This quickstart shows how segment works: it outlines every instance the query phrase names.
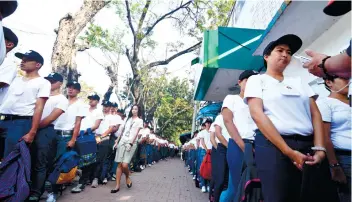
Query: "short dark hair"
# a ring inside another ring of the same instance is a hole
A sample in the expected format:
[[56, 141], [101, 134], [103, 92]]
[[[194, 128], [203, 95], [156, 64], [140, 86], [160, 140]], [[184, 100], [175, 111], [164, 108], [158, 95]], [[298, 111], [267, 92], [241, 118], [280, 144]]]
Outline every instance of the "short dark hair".
[[323, 79], [324, 79], [324, 85], [327, 91], [328, 90], [330, 93], [331, 91], [331, 90], [327, 84], [326, 81], [330, 81], [334, 82], [335, 79], [339, 77], [335, 76], [334, 76], [327, 74], [326, 74]]

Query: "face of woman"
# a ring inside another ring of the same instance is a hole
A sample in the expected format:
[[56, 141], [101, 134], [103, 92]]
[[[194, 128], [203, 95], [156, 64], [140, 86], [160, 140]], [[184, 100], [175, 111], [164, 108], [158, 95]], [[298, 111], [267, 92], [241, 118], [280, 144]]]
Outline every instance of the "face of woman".
[[331, 81], [327, 80], [326, 83], [331, 90], [337, 92], [335, 91], [340, 91], [337, 93], [348, 96], [349, 83], [349, 80], [347, 79], [339, 78], [335, 78], [334, 81]]
[[264, 58], [266, 61], [269, 69], [270, 68], [277, 68], [277, 70], [282, 72], [287, 66], [290, 63], [291, 59], [291, 52], [290, 48], [286, 45], [277, 45], [272, 51], [270, 54], [271, 55], [265, 55]]
[[137, 116], [138, 116], [138, 107], [137, 106], [133, 106], [132, 111], [132, 115]]

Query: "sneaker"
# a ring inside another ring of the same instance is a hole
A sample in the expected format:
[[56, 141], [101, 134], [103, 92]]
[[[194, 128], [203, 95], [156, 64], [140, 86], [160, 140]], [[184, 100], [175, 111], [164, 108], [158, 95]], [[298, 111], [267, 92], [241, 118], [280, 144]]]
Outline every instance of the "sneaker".
[[206, 187], [204, 186], [202, 186], [201, 192], [204, 193], [206, 193]]
[[41, 199], [37, 196], [30, 196], [28, 199], [29, 202], [33, 201], [37, 202]]
[[210, 186], [207, 186], [207, 192], [210, 192]]
[[144, 169], [143, 165], [140, 165], [140, 169], [143, 170], [144, 170]]
[[193, 178], [194, 181], [196, 179], [196, 175], [194, 175]]
[[71, 189], [71, 193], [79, 193], [83, 191], [83, 189], [82, 184], [78, 184], [77, 186]]
[[57, 200], [57, 194], [51, 193], [50, 194], [49, 192], [48, 197], [46, 201], [47, 202], [56, 202]]
[[106, 185], [108, 181], [107, 178], [104, 178], [103, 182], [101, 183], [105, 185], [105, 183]]
[[91, 186], [93, 188], [97, 188], [98, 186], [98, 178], [94, 178], [94, 179]]
[[116, 175], [114, 173], [111, 179], [112, 181], [116, 181]]
[[151, 167], [153, 165], [149, 164], [148, 163], [148, 167]]

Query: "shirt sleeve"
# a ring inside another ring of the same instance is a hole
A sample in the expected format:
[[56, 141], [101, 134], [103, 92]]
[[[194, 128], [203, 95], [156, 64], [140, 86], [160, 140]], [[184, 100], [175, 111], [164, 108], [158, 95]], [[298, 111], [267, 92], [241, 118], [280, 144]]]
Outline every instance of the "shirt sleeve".
[[79, 107], [78, 105], [77, 114], [76, 116], [80, 117], [84, 117], [87, 116], [88, 112], [88, 110], [89, 110], [87, 106], [82, 103], [82, 105], [81, 103]]
[[138, 125], [135, 127], [139, 128], [143, 128], [143, 120], [142, 119], [138, 119], [138, 122], [136, 124]]
[[313, 97], [315, 99], [319, 96], [316, 94], [308, 83], [299, 78], [301, 83], [302, 83], [302, 86], [305, 93], [308, 97]]
[[220, 127], [222, 127], [222, 116], [220, 115], [218, 115], [215, 120], [214, 123], [214, 133], [215, 131], [215, 127], [216, 125]]
[[67, 109], [69, 104], [68, 100], [64, 97], [62, 97], [62, 99], [57, 103], [56, 108], [60, 109], [65, 112]]
[[210, 127], [209, 132], [215, 132], [215, 123], [216, 122], [212, 123]]
[[38, 95], [37, 93], [37, 98], [48, 98], [50, 96], [51, 86], [50, 82], [44, 79], [43, 83], [41, 83], [41, 85], [39, 86]]
[[99, 120], [103, 120], [104, 119], [104, 115], [102, 111], [100, 109], [98, 112], [97, 110], [96, 119]]
[[17, 69], [14, 63], [13, 65], [7, 64], [9, 65], [2, 65], [0, 68], [0, 82], [5, 83], [9, 85], [10, 85], [13, 80], [16, 76]]
[[261, 75], [256, 75], [249, 77], [248, 81], [247, 79], [246, 87], [244, 95], [244, 101], [247, 105], [247, 98], [258, 98], [263, 99], [263, 93], [262, 84]]
[[221, 110], [223, 110], [225, 108], [227, 108], [233, 112], [234, 112], [234, 95], [227, 95], [224, 100], [222, 105], [222, 109]]
[[331, 109], [328, 104], [326, 99], [324, 98], [322, 99], [321, 99], [316, 102], [321, 114], [322, 118], [323, 121], [326, 122], [331, 122], [332, 120], [332, 113]]

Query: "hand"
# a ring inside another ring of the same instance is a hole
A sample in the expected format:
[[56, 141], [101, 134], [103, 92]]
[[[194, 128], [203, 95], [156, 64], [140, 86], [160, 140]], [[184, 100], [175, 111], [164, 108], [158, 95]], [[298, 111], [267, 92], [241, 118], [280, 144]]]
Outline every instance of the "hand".
[[95, 136], [95, 137], [97, 144], [100, 144], [102, 140], [101, 141], [101, 136]]
[[117, 140], [116, 140], [113, 146], [113, 149], [117, 149], [118, 144]]
[[300, 152], [295, 150], [292, 150], [288, 155], [288, 156], [292, 161], [296, 167], [300, 170], [304, 169], [303, 168], [303, 166], [304, 162], [308, 160], [308, 157]]
[[308, 156], [308, 160], [306, 162], [307, 165], [315, 165], [321, 163], [324, 159], [326, 155], [324, 151], [315, 151], [314, 155], [312, 157], [309, 153]]
[[346, 184], [347, 182], [346, 176], [345, 175], [341, 167], [339, 166], [332, 168], [332, 180], [333, 180], [340, 183]]
[[19, 141], [23, 141], [22, 140], [26, 142], [27, 144], [31, 144], [33, 141], [35, 137], [36, 133], [34, 132], [30, 132], [28, 133], [19, 139]]
[[126, 144], [125, 148], [126, 146], [126, 150], [127, 152], [131, 151], [132, 146], [130, 144]]
[[67, 147], [72, 148], [73, 148], [75, 144], [75, 140], [71, 139], [67, 144]]
[[322, 64], [322, 60], [328, 56], [326, 55], [315, 52], [311, 50], [306, 50], [305, 53], [313, 59], [311, 61], [304, 64], [303, 66], [306, 68], [308, 68], [308, 71], [312, 74], [318, 77], [322, 77], [324, 76], [324, 72], [322, 70], [318, 65]]

